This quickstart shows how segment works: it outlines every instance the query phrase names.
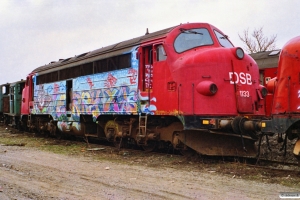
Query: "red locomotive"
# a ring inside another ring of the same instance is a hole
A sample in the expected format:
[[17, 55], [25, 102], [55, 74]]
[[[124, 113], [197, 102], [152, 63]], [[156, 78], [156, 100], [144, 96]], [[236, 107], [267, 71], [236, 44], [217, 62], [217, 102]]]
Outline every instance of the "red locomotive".
[[[259, 68], [260, 76], [260, 83], [266, 87], [267, 87], [267, 83], [272, 79], [277, 76], [277, 71], [279, 56], [281, 50], [279, 49], [277, 50], [267, 51], [250, 54], [250, 55], [256, 62]], [[273, 99], [273, 95], [269, 92], [265, 98], [266, 104], [265, 103], [266, 109], [266, 116], [270, 117], [271, 113], [271, 107]]]
[[268, 80], [267, 87], [269, 94], [272, 98], [271, 97], [272, 101], [269, 101], [270, 114], [270, 118], [267, 120], [263, 120], [262, 123], [266, 125], [263, 126], [261, 131], [266, 134], [272, 134], [276, 133], [281, 134], [285, 133], [284, 146], [286, 148], [287, 137], [291, 140], [298, 138], [298, 140], [295, 144], [293, 153], [299, 160], [300, 156], [300, 105], [299, 101], [300, 95], [300, 77], [299, 70], [300, 62], [299, 58], [300, 54], [300, 36], [297, 37], [292, 39], [288, 42], [285, 45], [282, 49], [280, 54], [277, 72], [277, 76], [275, 78]]
[[184, 152], [190, 148], [202, 154], [211, 155], [251, 155], [256, 152], [254, 143], [257, 139], [257, 132], [261, 127], [260, 117], [265, 115], [265, 103], [266, 88], [260, 85], [258, 67], [255, 61], [238, 47], [234, 47], [225, 34], [214, 26], [206, 23], [189, 23], [179, 25], [119, 43], [45, 65], [35, 69], [27, 76], [25, 87], [22, 94], [22, 100], [21, 119], [23, 127], [53, 135], [70, 134], [92, 137], [104, 138], [118, 145], [124, 145], [128, 143], [134, 143], [141, 146], [146, 150], [152, 150], [157, 147], [171, 146]]

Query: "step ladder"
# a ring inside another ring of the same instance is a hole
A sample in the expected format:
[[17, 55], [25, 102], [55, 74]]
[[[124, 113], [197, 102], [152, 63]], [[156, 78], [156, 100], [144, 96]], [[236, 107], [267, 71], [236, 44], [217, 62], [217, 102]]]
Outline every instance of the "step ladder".
[[30, 127], [31, 125], [31, 114], [29, 114], [28, 117], [27, 123], [27, 127]]
[[139, 128], [138, 137], [143, 138], [145, 138], [147, 133], [147, 115], [139, 115]]

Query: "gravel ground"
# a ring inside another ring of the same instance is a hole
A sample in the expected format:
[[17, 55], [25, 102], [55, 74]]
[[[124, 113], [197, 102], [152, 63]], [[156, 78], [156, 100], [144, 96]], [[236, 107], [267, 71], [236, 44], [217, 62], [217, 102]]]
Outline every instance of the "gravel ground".
[[[118, 151], [111, 147], [99, 148], [99, 145], [93, 145], [96, 151], [88, 151], [84, 149], [77, 153], [61, 154], [41, 150], [34, 147], [29, 147], [25, 144], [8, 146], [1, 144], [0, 149], [0, 200], [13, 199], [21, 200], [34, 199], [59, 199], [63, 200], [92, 199], [188, 199], [279, 199], [279, 192], [300, 192], [299, 179], [296, 179], [297, 173], [283, 174], [279, 175], [266, 171], [264, 176], [259, 168], [251, 169], [251, 166], [241, 164], [209, 163], [202, 161], [196, 161], [181, 156], [161, 154], [149, 154], [138, 151], [128, 151], [124, 150]], [[248, 169], [257, 172], [257, 180], [249, 180]], [[284, 180], [290, 180], [292, 184], [288, 187], [279, 183]], [[12, 137], [6, 132], [0, 130], [0, 137]], [[47, 143], [56, 143], [55, 139], [48, 138]], [[13, 134], [14, 137], [22, 137], [22, 134]], [[69, 143], [67, 140], [58, 144]]]

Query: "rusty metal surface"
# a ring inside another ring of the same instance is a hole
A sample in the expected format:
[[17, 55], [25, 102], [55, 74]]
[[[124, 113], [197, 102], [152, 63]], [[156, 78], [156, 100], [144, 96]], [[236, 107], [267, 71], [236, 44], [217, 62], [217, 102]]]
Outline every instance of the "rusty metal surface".
[[195, 131], [184, 131], [179, 134], [179, 139], [185, 144], [192, 149], [203, 155], [208, 155], [231, 156], [252, 156], [250, 157], [256, 156], [257, 151], [253, 140], [248, 138], [244, 138], [244, 141], [247, 152], [244, 151], [241, 139], [241, 137], [237, 135], [223, 134], [218, 134], [205, 132]]
[[7, 96], [5, 97], [3, 97], [3, 113], [9, 113], [10, 112], [10, 108], [9, 97]]

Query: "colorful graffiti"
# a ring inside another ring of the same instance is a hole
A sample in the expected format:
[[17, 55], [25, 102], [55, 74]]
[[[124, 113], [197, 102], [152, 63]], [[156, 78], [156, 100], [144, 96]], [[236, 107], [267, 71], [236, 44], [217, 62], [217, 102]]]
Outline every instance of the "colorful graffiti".
[[[138, 113], [140, 106], [138, 96], [138, 62], [136, 58], [136, 49], [132, 53], [132, 64], [131, 68], [124, 69], [101, 73], [78, 77], [72, 80], [72, 88], [66, 88], [66, 81], [62, 81], [48, 84], [35, 85], [34, 98], [34, 107], [31, 113], [34, 114], [50, 114], [55, 120], [62, 121], [80, 121], [80, 114], [85, 114], [92, 115], [95, 121], [100, 114], [134, 114]], [[66, 95], [70, 95], [70, 100], [67, 100]], [[62, 128], [65, 124], [61, 124]], [[66, 117], [68, 113], [70, 116]], [[67, 110], [68, 107], [71, 110]]]
[[106, 87], [114, 87], [117, 82], [117, 78], [116, 78], [110, 73], [109, 73], [106, 80], [104, 84]]
[[59, 117], [65, 117], [61, 115], [64, 115], [66, 111], [65, 101], [66, 97], [66, 84], [65, 80], [60, 82], [52, 83], [48, 84], [44, 84], [36, 86], [34, 92], [34, 107], [31, 112], [33, 114], [50, 114], [52, 115], [54, 119], [59, 119]]
[[130, 76], [130, 83], [132, 84], [136, 84], [137, 82], [137, 70], [132, 68], [128, 71], [128, 73]]
[[153, 72], [153, 66], [151, 65], [145, 65], [145, 71], [146, 69], [145, 74], [145, 87], [148, 88], [152, 88], [153, 75], [152, 70]]
[[74, 119], [79, 119], [80, 114], [91, 114], [95, 119], [101, 114], [132, 114], [137, 113], [137, 94], [136, 89], [133, 89], [127, 86], [120, 86], [120, 87], [96, 89], [89, 91], [73, 91], [73, 99], [72, 114]]
[[141, 92], [139, 91], [138, 95], [141, 102], [140, 104], [140, 108], [141, 112], [153, 115], [154, 113], [157, 109], [155, 105], [154, 105], [156, 101], [156, 97], [152, 97], [149, 102], [149, 99], [148, 92]]

